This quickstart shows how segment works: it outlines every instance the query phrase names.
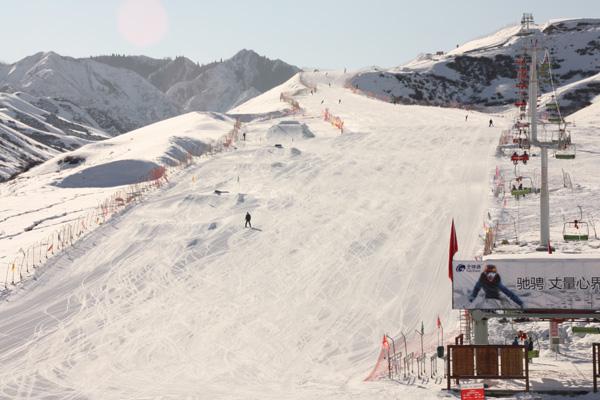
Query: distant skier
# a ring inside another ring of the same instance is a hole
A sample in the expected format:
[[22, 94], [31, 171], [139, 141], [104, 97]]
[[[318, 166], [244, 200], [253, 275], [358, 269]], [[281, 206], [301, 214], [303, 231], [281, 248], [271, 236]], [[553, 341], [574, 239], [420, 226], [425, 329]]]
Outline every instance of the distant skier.
[[243, 135], [243, 141], [246, 141], [246, 132], [244, 132]]
[[494, 126], [493, 121], [491, 118], [489, 121], [489, 127], [493, 127]]
[[521, 307], [523, 307], [523, 301], [515, 294], [502, 284], [500, 276], [498, 273], [495, 265], [488, 264], [485, 269], [481, 274], [479, 279], [475, 285], [468, 301], [473, 302], [482, 288], [486, 299], [493, 299], [500, 300], [500, 292], [504, 293], [509, 298], [514, 302]]
[[468, 118], [468, 114], [466, 115], [465, 116], [465, 122], [467, 122]]
[[247, 212], [245, 218], [245, 227], [246, 227], [250, 226], [248, 227], [252, 228], [251, 221], [251, 216], [249, 212]]
[[324, 102], [324, 98], [321, 102], [322, 105]]
[[341, 99], [339, 99], [338, 102], [338, 104], [341, 104]]

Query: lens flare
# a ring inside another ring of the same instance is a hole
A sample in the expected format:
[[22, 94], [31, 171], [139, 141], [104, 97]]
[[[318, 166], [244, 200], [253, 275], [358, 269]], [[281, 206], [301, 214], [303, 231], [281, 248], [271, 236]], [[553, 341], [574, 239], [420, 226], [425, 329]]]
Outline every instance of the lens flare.
[[127, 41], [136, 46], [141, 47], [149, 46], [158, 43], [166, 35], [168, 28], [168, 19], [166, 11], [160, 0], [125, 0], [120, 5], [118, 11], [118, 28], [120, 33]]

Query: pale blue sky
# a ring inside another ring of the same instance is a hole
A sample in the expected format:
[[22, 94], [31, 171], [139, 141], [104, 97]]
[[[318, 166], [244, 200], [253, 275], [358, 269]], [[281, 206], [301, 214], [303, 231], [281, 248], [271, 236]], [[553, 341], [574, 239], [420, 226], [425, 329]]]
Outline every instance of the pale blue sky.
[[509, 24], [519, 22], [522, 12], [533, 12], [536, 22], [544, 22], [551, 18], [570, 17], [600, 18], [600, 0], [519, 0], [438, 0], [434, 1], [354, 0], [337, 1], [319, 0], [227, 0], [215, 1], [193, 0], [133, 0], [138, 1], [160, 2], [165, 9], [169, 25], [165, 34], [159, 42], [143, 47], [136, 46], [127, 41], [118, 29], [118, 10], [125, 0], [2, 0], [0, 29], [0, 61], [12, 62], [38, 51], [52, 50], [64, 55], [79, 57], [111, 53], [140, 54], [156, 57], [183, 55], [202, 63], [230, 57], [242, 48], [252, 49], [271, 58], [277, 58], [302, 67], [339, 68], [354, 68], [375, 65], [387, 67], [398, 65], [411, 59], [420, 53], [451, 49], [458, 44], [493, 32]]

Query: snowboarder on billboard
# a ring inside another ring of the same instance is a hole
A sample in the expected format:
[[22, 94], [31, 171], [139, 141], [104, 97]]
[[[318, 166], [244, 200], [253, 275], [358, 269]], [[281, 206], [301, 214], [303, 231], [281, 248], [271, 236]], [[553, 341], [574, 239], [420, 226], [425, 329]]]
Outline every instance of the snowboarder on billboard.
[[500, 292], [504, 293], [506, 296], [522, 308], [523, 306], [523, 301], [515, 294], [502, 284], [500, 276], [498, 273], [495, 265], [487, 264], [485, 270], [481, 274], [479, 279], [475, 285], [468, 301], [473, 302], [482, 288], [486, 299], [492, 299], [501, 300], [500, 296]]

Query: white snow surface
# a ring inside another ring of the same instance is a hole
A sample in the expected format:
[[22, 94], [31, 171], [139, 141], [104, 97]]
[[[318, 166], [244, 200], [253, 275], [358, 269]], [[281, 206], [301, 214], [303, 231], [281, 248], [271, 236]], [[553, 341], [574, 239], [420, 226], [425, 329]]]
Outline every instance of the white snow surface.
[[[2, 199], [2, 208], [0, 212], [0, 270], [5, 274], [6, 263], [11, 262], [21, 248], [26, 249], [35, 242], [43, 239], [66, 223], [72, 222], [97, 207], [99, 203], [126, 185], [147, 181], [151, 170], [160, 165], [172, 165], [184, 159], [188, 153], [199, 155], [206, 153], [207, 149], [232, 128], [234, 121], [220, 114], [192, 112], [147, 126], [120, 136], [88, 145], [73, 151], [59, 154], [11, 181], [0, 185], [0, 195]], [[72, 164], [61, 162], [68, 157], [82, 161]], [[34, 226], [30, 231], [25, 229]]]
[[[378, 356], [382, 333], [414, 332], [424, 320], [426, 332], [433, 332], [438, 314], [451, 336], [456, 330], [447, 271], [448, 239], [451, 218], [456, 219], [460, 259], [482, 254], [481, 227], [486, 212], [496, 213], [497, 201], [489, 194], [491, 175], [498, 163], [507, 175], [513, 168], [507, 159], [495, 159], [494, 152], [501, 129], [510, 125], [510, 119], [494, 115], [498, 128], [487, 128], [489, 115], [471, 112], [466, 123], [464, 111], [444, 108], [394, 105], [363, 97], [344, 88], [349, 73], [303, 73], [304, 81], [319, 87], [316, 95], [304, 92], [295, 95], [305, 114], [284, 118], [306, 124], [317, 137], [311, 140], [275, 142], [267, 139], [267, 130], [281, 120], [258, 121], [244, 125], [248, 140], [236, 143], [237, 150], [202, 159], [170, 180], [170, 184], [84, 238], [37, 270], [35, 278], [5, 293], [0, 309], [0, 398], [110, 399], [250, 399], [361, 399], [436, 398], [448, 396], [434, 383], [363, 382]], [[128, 158], [156, 162], [166, 143], [149, 145], [160, 133], [215, 138], [233, 121], [215, 122], [215, 115], [192, 114], [159, 123], [140, 131], [78, 150], [97, 166]], [[69, 215], [83, 205], [91, 189], [49, 186], [65, 176], [48, 162], [26, 174], [17, 184], [0, 186], [3, 202], [12, 199], [10, 214], [32, 210], [35, 195], [43, 202], [69, 197], [64, 209]], [[579, 185], [574, 191], [557, 190], [564, 201], [572, 202], [589, 195], [589, 205], [598, 198], [597, 157], [591, 153], [597, 146], [597, 126], [581, 136], [584, 155], [573, 163]], [[547, 351], [532, 384], [544, 385], [546, 374], [557, 375], [588, 367], [577, 358], [589, 353], [589, 344], [579, 341], [568, 345], [573, 354], [553, 362]], [[521, 234], [527, 238], [535, 236], [535, 197], [521, 203]], [[344, 120], [344, 134], [321, 119], [325, 107]], [[264, 95], [266, 113], [274, 108], [273, 92], [254, 98], [249, 112], [257, 114]], [[511, 327], [498, 325], [491, 336], [500, 343], [512, 334]], [[0, 240], [1, 250], [14, 249], [25, 235]], [[243, 228], [244, 213], [252, 213], [252, 228]], [[552, 185], [556, 185], [557, 160], [551, 160]], [[570, 382], [590, 384], [590, 372]], [[24, 224], [16, 215], [8, 226]], [[528, 247], [506, 246], [525, 253]], [[582, 117], [577, 130], [587, 129]], [[587, 245], [572, 245], [584, 253]]]
[[233, 108], [228, 111], [229, 114], [240, 115], [242, 114], [259, 115], [282, 111], [289, 108], [289, 104], [280, 100], [281, 93], [288, 93], [295, 94], [306, 91], [306, 87], [300, 82], [300, 74], [296, 74], [283, 84], [273, 88], [259, 96], [249, 100], [238, 106]]

